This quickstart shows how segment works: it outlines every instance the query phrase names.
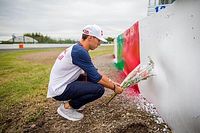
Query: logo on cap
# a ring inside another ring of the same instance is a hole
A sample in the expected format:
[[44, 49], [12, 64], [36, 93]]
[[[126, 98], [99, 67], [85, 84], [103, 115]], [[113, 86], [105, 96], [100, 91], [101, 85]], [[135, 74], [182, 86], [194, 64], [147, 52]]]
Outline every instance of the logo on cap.
[[83, 31], [84, 34], [89, 34], [89, 31], [85, 29]]
[[103, 36], [103, 31], [101, 31], [101, 36]]

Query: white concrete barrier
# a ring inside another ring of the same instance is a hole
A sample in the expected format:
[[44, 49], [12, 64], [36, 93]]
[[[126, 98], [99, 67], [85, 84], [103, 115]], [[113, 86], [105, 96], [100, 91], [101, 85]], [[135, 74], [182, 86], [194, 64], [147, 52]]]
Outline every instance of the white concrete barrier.
[[155, 67], [154, 72], [156, 76], [150, 79], [139, 84], [140, 89], [142, 94], [150, 101], [155, 104], [159, 112], [164, 119], [169, 125], [175, 133], [200, 133], [200, 66], [200, 19], [200, 1], [196, 0], [176, 0], [175, 3], [163, 10], [158, 13], [148, 17], [144, 19], [139, 22], [140, 30], [140, 49], [141, 63], [149, 56], [153, 59], [155, 63]]

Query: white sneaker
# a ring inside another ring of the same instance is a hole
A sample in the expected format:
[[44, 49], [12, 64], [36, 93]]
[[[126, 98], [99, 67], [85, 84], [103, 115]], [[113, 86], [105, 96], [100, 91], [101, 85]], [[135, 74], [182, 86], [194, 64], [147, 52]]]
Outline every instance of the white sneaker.
[[82, 106], [78, 109], [76, 110], [80, 111], [84, 110], [85, 106], [84, 104], [83, 106]]
[[76, 109], [70, 108], [71, 109], [66, 109], [64, 108], [64, 104], [61, 104], [57, 110], [58, 114], [67, 119], [72, 121], [76, 121], [81, 120], [84, 116], [84, 115], [76, 111]]

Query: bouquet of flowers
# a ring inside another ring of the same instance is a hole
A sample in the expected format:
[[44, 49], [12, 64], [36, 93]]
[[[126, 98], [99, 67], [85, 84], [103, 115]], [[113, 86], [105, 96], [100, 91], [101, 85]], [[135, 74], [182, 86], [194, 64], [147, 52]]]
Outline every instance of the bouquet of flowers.
[[[143, 80], [145, 80], [150, 77], [154, 75], [151, 73], [154, 67], [154, 63], [150, 57], [148, 57], [149, 60], [147, 65], [143, 65], [143, 66], [140, 64], [134, 69], [130, 72], [120, 85], [124, 90], [138, 83]], [[106, 103], [107, 106], [111, 101], [117, 94], [118, 93], [114, 93]]]

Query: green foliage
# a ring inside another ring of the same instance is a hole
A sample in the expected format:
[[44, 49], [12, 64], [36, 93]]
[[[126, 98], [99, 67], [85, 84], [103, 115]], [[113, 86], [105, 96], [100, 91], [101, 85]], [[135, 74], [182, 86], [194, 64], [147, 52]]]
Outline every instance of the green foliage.
[[62, 39], [57, 40], [53, 39], [48, 36], [45, 36], [40, 33], [25, 33], [24, 36], [32, 37], [33, 38], [39, 42], [37, 43], [48, 43], [63, 44], [67, 44], [65, 43], [70, 44], [72, 44], [76, 42], [75, 40], [70, 39], [66, 39], [62, 40]]
[[110, 37], [108, 37], [105, 39], [109, 42], [108, 43], [112, 44], [110, 43], [114, 43], [114, 38]]

